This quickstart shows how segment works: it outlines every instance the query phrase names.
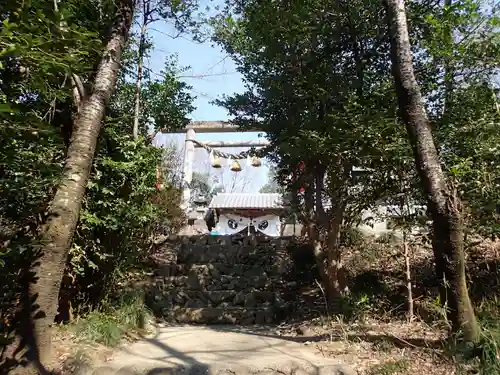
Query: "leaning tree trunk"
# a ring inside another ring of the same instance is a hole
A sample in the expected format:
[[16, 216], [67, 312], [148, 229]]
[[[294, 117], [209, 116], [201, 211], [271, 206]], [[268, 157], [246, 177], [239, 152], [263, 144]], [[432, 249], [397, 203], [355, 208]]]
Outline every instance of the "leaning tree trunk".
[[65, 268], [67, 258], [77, 224], [86, 187], [106, 106], [115, 87], [120, 66], [120, 59], [132, 21], [133, 5], [131, 0], [122, 0], [119, 6], [115, 27], [105, 48], [95, 79], [93, 93], [82, 104], [76, 120], [61, 179], [58, 187], [49, 207], [48, 218], [40, 237], [41, 248], [40, 257], [34, 271], [38, 280], [30, 288], [30, 294], [36, 301], [37, 311], [33, 311], [32, 318], [34, 327], [33, 337], [28, 341], [32, 354], [39, 350], [39, 358], [42, 364], [50, 361], [51, 349], [51, 326], [57, 313], [59, 291]]
[[413, 149], [417, 169], [427, 201], [428, 208], [433, 222], [433, 246], [437, 275], [441, 281], [441, 300], [448, 309], [448, 316], [451, 321], [455, 331], [463, 330], [466, 340], [477, 341], [479, 334], [479, 330], [467, 289], [464, 255], [462, 219], [459, 208], [459, 200], [454, 192], [449, 189], [442, 169], [419, 87], [414, 74], [411, 51], [406, 18], [404, 0], [386, 0], [388, 23], [391, 40], [391, 54], [393, 73], [400, 111], [407, 128], [409, 139]]

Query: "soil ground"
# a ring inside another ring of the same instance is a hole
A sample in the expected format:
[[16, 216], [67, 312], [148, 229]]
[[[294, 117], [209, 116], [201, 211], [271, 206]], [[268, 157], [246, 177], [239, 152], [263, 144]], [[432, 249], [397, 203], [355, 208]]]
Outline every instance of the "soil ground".
[[243, 375], [264, 368], [282, 371], [265, 373], [283, 374], [286, 367], [295, 364], [312, 374], [318, 374], [318, 369], [327, 366], [330, 375], [340, 374], [387, 375], [410, 374], [449, 375], [458, 373], [455, 364], [446, 354], [442, 345], [445, 333], [422, 323], [393, 323], [367, 322], [363, 324], [346, 324], [319, 319], [305, 324], [285, 324], [273, 327], [253, 326], [158, 326], [154, 334], [126, 344], [115, 350], [100, 346], [84, 347], [77, 345], [68, 336], [56, 343], [59, 348], [59, 360], [66, 362], [64, 373], [91, 374], [158, 374], [183, 373], [165, 371], [179, 371], [191, 366], [200, 369], [216, 369], [229, 366], [236, 369], [235, 373]]

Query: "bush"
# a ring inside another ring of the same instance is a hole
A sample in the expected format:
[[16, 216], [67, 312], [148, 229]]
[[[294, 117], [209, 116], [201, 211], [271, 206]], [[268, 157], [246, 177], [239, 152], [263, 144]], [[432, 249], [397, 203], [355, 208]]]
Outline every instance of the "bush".
[[357, 228], [348, 228], [342, 232], [340, 240], [342, 245], [348, 247], [360, 247], [364, 244], [365, 240], [365, 237], [362, 231]]
[[144, 299], [142, 295], [132, 294], [122, 298], [114, 304], [104, 304], [99, 310], [95, 310], [90, 312], [76, 322], [70, 327], [74, 330], [78, 337], [88, 342], [101, 344], [112, 347], [118, 345], [122, 339], [125, 333], [141, 333], [145, 331], [147, 324], [152, 318], [152, 314], [148, 308], [144, 305]]

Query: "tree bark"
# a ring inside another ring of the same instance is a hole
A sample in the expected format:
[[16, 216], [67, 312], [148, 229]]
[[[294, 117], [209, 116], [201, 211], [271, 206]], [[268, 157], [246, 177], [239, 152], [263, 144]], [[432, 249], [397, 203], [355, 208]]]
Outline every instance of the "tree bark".
[[32, 309], [31, 318], [34, 326], [33, 335], [28, 341], [29, 351], [40, 360], [42, 364], [48, 363], [51, 357], [51, 326], [57, 313], [59, 291], [74, 233], [76, 228], [85, 191], [107, 102], [116, 84], [121, 56], [132, 21], [133, 5], [131, 0], [122, 0], [119, 5], [116, 22], [97, 71], [93, 92], [81, 105], [80, 112], [75, 122], [72, 137], [60, 182], [48, 211], [48, 217], [40, 236], [40, 252], [38, 261], [33, 270], [37, 279], [30, 287], [30, 295], [36, 302], [36, 308]]
[[[451, 57], [449, 56], [445, 56], [444, 61], [444, 91], [443, 116], [446, 118], [449, 114], [450, 110], [451, 100], [453, 89], [453, 72], [450, 61]], [[446, 43], [445, 48], [453, 46], [453, 31], [449, 23], [445, 23], [445, 31]], [[452, 7], [452, 0], [445, 0], [444, 3], [445, 11]]]
[[322, 194], [324, 190], [324, 181], [327, 169], [324, 165], [317, 164], [314, 177], [315, 205], [314, 236], [312, 245], [316, 261], [325, 289], [327, 299], [329, 304], [329, 308], [334, 311], [340, 311], [340, 303], [344, 294], [348, 292], [345, 269], [342, 260], [342, 254], [339, 241], [345, 212], [345, 204], [347, 192], [346, 188], [347, 184], [348, 173], [343, 169], [338, 173], [341, 177], [336, 179], [334, 186], [334, 195], [329, 195], [333, 206], [329, 213], [325, 212], [323, 205]]
[[317, 236], [317, 229], [314, 221], [315, 219], [314, 207], [315, 201], [315, 197], [314, 193], [315, 189], [314, 181], [313, 177], [309, 175], [305, 178], [303, 182], [304, 190], [304, 212], [303, 217], [305, 232], [311, 244], [314, 242]]
[[405, 10], [404, 0], [385, 0], [391, 44], [391, 52], [392, 68], [400, 111], [408, 132], [409, 139], [413, 150], [417, 169], [426, 198], [429, 212], [433, 222], [433, 248], [436, 266], [436, 273], [441, 282], [441, 301], [448, 308], [447, 312], [454, 331], [463, 330], [466, 341], [477, 341], [479, 334], [479, 330], [467, 289], [464, 253], [462, 220], [457, 195], [449, 189], [443, 172], [420, 90], [415, 78]]
[[143, 74], [143, 64], [145, 48], [147, 28], [148, 24], [149, 10], [150, 5], [149, 1], [143, 1], [143, 21], [141, 29], [138, 52], [138, 57], [137, 74], [135, 92], [135, 106], [134, 113], [133, 136], [136, 141], [139, 137], [139, 128], [140, 106], [140, 97]]
[[403, 253], [405, 262], [406, 274], [407, 298], [408, 308], [407, 312], [408, 320], [411, 324], [414, 318], [414, 306], [412, 285], [411, 274], [411, 270], [410, 251], [408, 241], [408, 237], [407, 230], [405, 227], [403, 230]]

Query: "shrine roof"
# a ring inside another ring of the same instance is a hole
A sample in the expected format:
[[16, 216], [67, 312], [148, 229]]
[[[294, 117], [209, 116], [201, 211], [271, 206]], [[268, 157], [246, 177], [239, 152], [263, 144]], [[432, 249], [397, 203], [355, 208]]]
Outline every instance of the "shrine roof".
[[284, 208], [281, 194], [273, 193], [257, 193], [253, 194], [247, 193], [220, 193], [213, 197], [209, 207], [212, 208], [239, 209], [280, 209]]

